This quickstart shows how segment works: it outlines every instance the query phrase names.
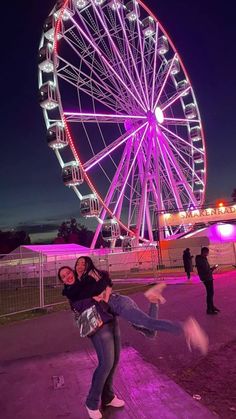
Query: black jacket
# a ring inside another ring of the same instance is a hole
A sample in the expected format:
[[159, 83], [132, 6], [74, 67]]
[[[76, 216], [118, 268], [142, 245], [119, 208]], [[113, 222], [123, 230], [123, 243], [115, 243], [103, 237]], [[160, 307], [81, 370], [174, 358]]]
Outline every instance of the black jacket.
[[186, 251], [186, 249], [183, 253], [183, 256], [184, 268], [186, 272], [191, 272], [193, 271], [193, 267], [192, 260], [193, 256], [191, 256], [190, 251]]
[[114, 316], [110, 311], [109, 305], [104, 302], [97, 302], [91, 297], [101, 294], [105, 290], [107, 286], [112, 286], [112, 282], [108, 274], [104, 272], [100, 280], [96, 281], [93, 277], [89, 275], [83, 276], [81, 280], [77, 279], [73, 285], [64, 285], [64, 288], [62, 292], [62, 295], [66, 296], [69, 300], [71, 308], [73, 311], [75, 310], [80, 313], [87, 309], [93, 305], [95, 305], [104, 323], [106, 323], [113, 320]]
[[198, 273], [199, 276], [202, 282], [206, 281], [213, 280], [212, 269], [209, 264], [207, 257], [201, 255], [197, 255], [195, 260]]

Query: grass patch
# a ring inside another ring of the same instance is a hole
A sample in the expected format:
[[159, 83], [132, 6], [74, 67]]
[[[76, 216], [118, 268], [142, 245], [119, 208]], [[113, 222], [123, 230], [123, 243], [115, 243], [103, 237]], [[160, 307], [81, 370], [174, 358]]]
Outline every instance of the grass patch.
[[[30, 309], [28, 311], [0, 317], [0, 326], [24, 320], [28, 320], [59, 311], [66, 310], [70, 310], [67, 300], [63, 299], [61, 293], [62, 287], [54, 288], [45, 288], [45, 304], [48, 307], [31, 309], [34, 302], [36, 308], [39, 303], [39, 289], [35, 289], [31, 287], [27, 292], [27, 288], [20, 288], [12, 290], [2, 290], [0, 295], [4, 295], [3, 299], [4, 305], [1, 304], [1, 309], [0, 313], [4, 314], [3, 310], [9, 308], [11, 303], [14, 311], [18, 311], [14, 308], [18, 307], [18, 310], [25, 310]], [[124, 295], [131, 295], [138, 292], [143, 292], [149, 288], [150, 286], [131, 283], [123, 284], [114, 284], [113, 291], [118, 293], [120, 292]], [[51, 305], [51, 304], [59, 303], [55, 305]]]

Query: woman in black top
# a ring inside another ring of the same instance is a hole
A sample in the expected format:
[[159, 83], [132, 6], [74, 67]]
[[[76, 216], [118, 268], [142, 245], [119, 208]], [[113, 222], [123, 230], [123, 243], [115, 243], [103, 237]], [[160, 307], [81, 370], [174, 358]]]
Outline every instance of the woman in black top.
[[[117, 317], [109, 311], [109, 307], [107, 303], [103, 302], [99, 302], [92, 298], [92, 295], [96, 295], [95, 287], [98, 293], [100, 285], [104, 289], [104, 285], [101, 281], [99, 285], [93, 278], [86, 277], [86, 281], [75, 281], [74, 271], [68, 267], [61, 267], [58, 273], [59, 279], [65, 284], [63, 294], [69, 298], [72, 309], [75, 307], [81, 312], [92, 305], [96, 305], [103, 321], [103, 326], [98, 329], [90, 338], [97, 354], [98, 361], [98, 365], [93, 374], [92, 381], [86, 401], [86, 408], [91, 419], [100, 419], [102, 416], [99, 406], [101, 401], [103, 406], [107, 406], [120, 407], [124, 406], [124, 401], [119, 399], [115, 394], [113, 388], [113, 377], [119, 360], [121, 344], [120, 341], [120, 331]], [[75, 300], [73, 297], [75, 290], [78, 292], [78, 288], [83, 299], [79, 301], [79, 304], [75, 304]]]

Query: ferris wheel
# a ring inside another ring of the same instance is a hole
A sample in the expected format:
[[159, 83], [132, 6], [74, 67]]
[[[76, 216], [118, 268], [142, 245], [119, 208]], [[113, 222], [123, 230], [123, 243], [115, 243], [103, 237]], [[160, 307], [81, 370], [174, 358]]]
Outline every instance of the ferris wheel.
[[[206, 179], [206, 155], [203, 130], [199, 110], [191, 84], [183, 63], [170, 38], [158, 20], [141, 1], [105, 0], [59, 0], [45, 22], [39, 50], [39, 97], [46, 124], [48, 145], [55, 153], [61, 166], [63, 183], [75, 192], [80, 201], [80, 212], [83, 217], [96, 217], [97, 226], [91, 247], [95, 246], [99, 234], [114, 243], [120, 237], [135, 237], [137, 241], [155, 242], [159, 213], [177, 210], [187, 210], [201, 206], [204, 200]], [[162, 238], [180, 233], [181, 226], [171, 227], [166, 226], [161, 233]]]

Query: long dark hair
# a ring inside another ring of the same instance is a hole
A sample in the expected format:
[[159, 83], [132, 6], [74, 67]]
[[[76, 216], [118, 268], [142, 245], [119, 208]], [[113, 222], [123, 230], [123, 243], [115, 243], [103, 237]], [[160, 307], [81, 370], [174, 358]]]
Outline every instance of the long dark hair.
[[106, 271], [102, 271], [97, 268], [96, 267], [93, 262], [91, 258], [87, 256], [81, 256], [76, 260], [75, 267], [75, 273], [77, 278], [77, 276], [76, 267], [78, 262], [80, 259], [84, 259], [85, 261], [85, 271], [82, 276], [83, 277], [89, 274], [91, 271], [98, 275], [100, 277], [101, 277], [105, 274], [107, 274], [107, 272]]

